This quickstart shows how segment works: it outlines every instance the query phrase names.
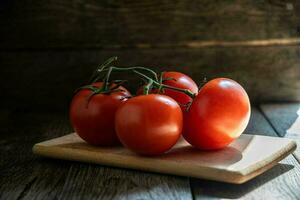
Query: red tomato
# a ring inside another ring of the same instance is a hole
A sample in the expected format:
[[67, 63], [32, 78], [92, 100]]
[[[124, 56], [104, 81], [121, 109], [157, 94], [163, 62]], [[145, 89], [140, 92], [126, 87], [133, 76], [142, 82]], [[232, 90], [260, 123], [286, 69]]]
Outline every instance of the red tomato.
[[[194, 93], [198, 94], [198, 89], [199, 91], [197, 84], [188, 76], [182, 73], [178, 72], [166, 72], [162, 74], [164, 79], [170, 78], [174, 78], [176, 80], [167, 80], [163, 81], [164, 84], [175, 87], [183, 89], [187, 89]], [[164, 92], [165, 95], [169, 96], [175, 100], [181, 105], [187, 104], [188, 103], [192, 101], [192, 98], [185, 94], [181, 92], [169, 89], [165, 89]]]
[[131, 150], [139, 154], [148, 155], [158, 155], [163, 153], [173, 147], [181, 135], [182, 127], [182, 112], [179, 105], [171, 98], [165, 95], [153, 94], [148, 95], [143, 95], [131, 98], [119, 107], [116, 113], [115, 124], [117, 134], [122, 144]]
[[[165, 80], [164, 79], [163, 84], [183, 89], [187, 89], [194, 93], [198, 94], [198, 87], [196, 83], [188, 76], [182, 73], [178, 72], [166, 72], [164, 73], [163, 74], [163, 79], [174, 78], [174, 80]], [[192, 98], [185, 94], [171, 89], [165, 89], [163, 90], [165, 91], [160, 93], [168, 96], [172, 98], [178, 102], [182, 109], [183, 111], [187, 108], [184, 105], [192, 101]], [[138, 89], [137, 94], [143, 94], [143, 89], [142, 87]], [[154, 89], [151, 93], [158, 93], [158, 89]]]
[[243, 87], [233, 80], [225, 78], [218, 78], [210, 81], [203, 86], [193, 101], [189, 110], [186, 114], [184, 121], [184, 127], [183, 136], [193, 146], [198, 148], [208, 150], [219, 149], [225, 147], [235, 139], [240, 136], [245, 129], [249, 121], [251, 109], [249, 99], [247, 94]]
[[[97, 94], [92, 97], [88, 103], [88, 97], [92, 94], [92, 91], [88, 89], [82, 89], [73, 97], [70, 108], [70, 119], [73, 127], [77, 134], [84, 140], [88, 143], [94, 145], [108, 146], [118, 144], [119, 141], [115, 132], [114, 123], [115, 113], [117, 109], [126, 99], [130, 94], [126, 89], [120, 86], [119, 89], [124, 90], [117, 92], [113, 92], [109, 94]], [[102, 87], [104, 83], [96, 83], [92, 86]], [[115, 85], [110, 86], [114, 87]]]

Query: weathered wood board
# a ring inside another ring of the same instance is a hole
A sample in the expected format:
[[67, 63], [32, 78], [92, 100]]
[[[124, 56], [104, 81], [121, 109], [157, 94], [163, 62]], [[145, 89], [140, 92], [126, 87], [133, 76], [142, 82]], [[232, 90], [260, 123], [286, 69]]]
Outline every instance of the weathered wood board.
[[31, 149], [34, 144], [40, 141], [62, 136], [66, 133], [71, 132], [71, 128], [67, 116], [60, 113], [53, 113], [49, 112], [39, 113], [27, 113], [6, 111], [0, 110], [0, 117], [1, 123], [0, 132], [1, 136], [0, 143], [0, 200], [11, 200], [15, 199], [24, 200], [53, 199], [136, 199], [151, 200], [155, 199], [192, 200], [189, 178], [133, 171], [83, 163], [72, 162], [42, 158], [33, 154]]
[[[244, 200], [263, 199], [299, 199], [300, 193], [300, 165], [294, 157], [291, 154], [281, 161], [276, 166], [257, 177], [243, 184], [238, 185], [234, 184], [228, 184], [212, 181], [206, 181], [199, 179], [191, 179], [191, 189], [193, 193], [194, 200], [198, 200], [207, 199], [211, 200], [222, 199], [240, 199]], [[251, 112], [251, 118], [245, 133], [250, 134], [260, 134], [273, 137], [278, 137], [272, 127], [258, 108], [252, 107]]]
[[[7, 1], [7, 5], [0, 7], [0, 23], [1, 27], [0, 36], [0, 49], [18, 49], [64, 48], [141, 48], [190, 47], [201, 46], [205, 44], [220, 45], [220, 41], [232, 42], [241, 41], [265, 41], [261, 44], [269, 44], [269, 39], [283, 39], [290, 44], [299, 44], [299, 40], [292, 39], [299, 37], [300, 2], [296, 0], [282, 1], [283, 0], [262, 1], [258, 0], [234, 1], [205, 0], [187, 1], [152, 0], [110, 1], [94, 1], [72, 0], [64, 2], [57, 0], [38, 2], [30, 0], [16, 1]], [[238, 42], [239, 46], [245, 43]]]
[[[296, 141], [299, 146], [300, 144], [300, 128], [299, 130], [300, 125], [299, 124], [300, 120], [299, 116], [300, 114], [300, 103], [284, 103], [280, 104], [276, 103], [277, 104], [264, 104], [260, 106], [260, 108], [274, 128], [279, 136], [288, 138], [292, 139]], [[295, 157], [298, 161], [300, 164], [300, 149], [297, 149], [294, 153]]]
[[[5, 77], [9, 77], [9, 85], [6, 78], [0, 79], [0, 84], [2, 88], [2, 93], [3, 106], [27, 108], [29, 110], [35, 109], [40, 110], [46, 109], [64, 111], [68, 107], [75, 89], [86, 84], [93, 70], [102, 62], [109, 57], [116, 55], [120, 58], [116, 65], [121, 66], [147, 66], [156, 71], [179, 71], [190, 75], [199, 85], [205, 76], [209, 80], [218, 77], [227, 77], [235, 80], [243, 86], [249, 95], [252, 103], [257, 103], [263, 101], [279, 101], [300, 100], [300, 83], [299, 79], [300, 69], [299, 65], [300, 61], [300, 46], [286, 46], [284, 47], [263, 47], [259, 48], [251, 47], [238, 47], [228, 50], [227, 48], [189, 49], [179, 49], [109, 50], [69, 51], [45, 51], [23, 52], [0, 52], [0, 73]], [[112, 78], [120, 78], [129, 80], [127, 88], [131, 89], [132, 94], [135, 94], [135, 90], [138, 85], [131, 80], [137, 78], [123, 73], [121, 77], [116, 77], [114, 73]], [[26, 92], [30, 88], [31, 93]], [[15, 72], [19, 69], [19, 73]]]
[[136, 169], [155, 172], [194, 177], [225, 182], [240, 184], [245, 182], [255, 177], [269, 169], [296, 149], [296, 143], [292, 140], [284, 138], [280, 138], [256, 135], [250, 135], [244, 134], [227, 148], [217, 151], [200, 151], [193, 148], [183, 140], [179, 141], [173, 149], [166, 154], [156, 157], [145, 157], [139, 156], [122, 147], [116, 147], [104, 148], [91, 146], [87, 144], [75, 134], [70, 134], [65, 136], [39, 143], [34, 145], [33, 152], [40, 155], [55, 158], [93, 163], [126, 168]]
[[189, 1], [150, 0], [114, 1], [95, 1], [71, 0], [63, 3], [58, 0], [47, 0], [40, 2], [30, 0], [18, 1], [2, 0], [0, 4], [0, 73], [5, 77], [0, 80], [2, 99], [4, 107], [10, 107], [19, 109], [42, 110], [46, 107], [50, 110], [64, 111], [71, 98], [72, 92], [87, 81], [93, 69], [110, 56], [119, 56], [121, 66], [136, 65], [150, 66], [155, 70], [171, 70], [180, 71], [189, 75], [198, 83], [204, 78], [226, 77], [234, 79], [244, 87], [253, 102], [257, 103], [273, 101], [300, 101], [299, 91], [300, 83], [299, 74], [300, 46], [300, 2], [296, 0], [283, 1], [279, 0], [265, 1], [256, 0], [236, 1], [203, 0]]

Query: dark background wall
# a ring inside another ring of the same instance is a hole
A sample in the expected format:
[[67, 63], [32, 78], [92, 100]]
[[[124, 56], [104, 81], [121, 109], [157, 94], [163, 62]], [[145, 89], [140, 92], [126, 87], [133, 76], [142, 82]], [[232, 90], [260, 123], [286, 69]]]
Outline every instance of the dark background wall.
[[253, 103], [265, 101], [300, 101], [300, 1], [294, 0], [193, 0], [131, 0], [127, 1], [113, 0], [65, 0], [21, 0], [0, 0], [0, 83], [2, 107], [16, 109], [35, 110], [52, 110], [65, 111], [72, 96], [72, 91], [87, 80], [92, 70], [107, 58], [115, 55], [119, 57], [119, 63], [123, 65], [139, 65], [152, 66], [157, 70], [178, 70], [188, 74], [199, 82], [205, 77], [209, 79], [220, 76], [233, 78], [242, 84], [248, 92]]

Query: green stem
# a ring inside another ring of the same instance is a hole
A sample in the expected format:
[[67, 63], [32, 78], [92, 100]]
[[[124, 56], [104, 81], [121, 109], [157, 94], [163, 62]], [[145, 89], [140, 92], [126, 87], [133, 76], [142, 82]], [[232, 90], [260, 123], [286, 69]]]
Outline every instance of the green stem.
[[107, 73], [105, 77], [104, 84], [104, 90], [108, 90], [109, 79], [112, 72], [112, 71], [116, 70], [114, 71], [128, 71], [133, 70], [133, 71], [137, 69], [138, 69], [150, 72], [153, 76], [154, 75], [155, 80], [158, 80], [157, 74], [154, 71], [144, 67], [128, 67], [124, 68], [112, 66], [107, 69], [101, 70], [104, 71], [108, 70], [107, 71]]
[[[110, 66], [113, 67], [113, 70], [122, 71], [137, 70], [143, 70], [148, 72], [152, 74], [156, 82], [157, 80], [158, 82], [158, 78], [157, 73], [150, 69], [145, 67], [135, 66], [137, 67], [122, 67]], [[105, 69], [103, 70], [101, 71], [103, 72], [107, 71], [110, 69]]]
[[162, 83], [162, 88], [166, 88], [182, 92], [186, 94], [192, 98], [193, 98], [197, 95], [196, 94], [187, 89], [183, 89], [170, 86], [163, 84]]
[[113, 56], [115, 57], [112, 57], [107, 60], [101, 65], [97, 68], [97, 71], [100, 72], [105, 69], [108, 65], [117, 60], [117, 56]]
[[135, 73], [141, 76], [146, 79], [150, 82], [150, 81], [154, 81], [153, 82], [152, 84], [159, 88], [160, 86], [163, 90], [163, 88], [166, 88], [174, 90], [185, 93], [186, 94], [192, 98], [196, 97], [195, 96], [195, 93], [191, 92], [190, 90], [178, 88], [174, 87], [159, 83], [160, 82], [155, 81], [149, 77], [135, 70], [133, 70]]
[[154, 81], [153, 81], [151, 78], [146, 86], [145, 84], [143, 91], [144, 95], [148, 95], [150, 90], [151, 90], [152, 86]]
[[158, 77], [156, 72], [150, 69], [145, 67], [136, 66], [134, 67], [126, 67], [121, 69], [134, 70], [138, 70], [136, 69], [141, 70], [142, 70], [146, 71], [150, 73], [154, 76], [155, 81], [158, 81]]
[[105, 91], [108, 90], [109, 79], [112, 71], [114, 68], [115, 67], [109, 67], [108, 71], [105, 78], [104, 85], [104, 89]]
[[163, 78], [163, 76], [164, 72], [161, 72], [160, 76], [160, 80], [159, 81], [160, 85], [158, 89], [159, 94], [162, 90]]
[[[195, 96], [195, 94], [189, 90], [166, 85], [159, 82], [158, 77], [157, 79], [157, 74], [153, 71], [147, 68], [141, 67], [128, 67], [124, 68], [112, 66], [107, 69], [108, 71], [105, 77], [104, 84], [104, 91], [107, 91], [108, 89], [109, 79], [112, 72], [113, 71], [128, 71], [132, 70], [135, 73], [148, 80], [148, 84], [145, 86], [146, 88], [144, 91], [144, 93], [148, 94], [149, 92], [150, 86], [151, 88], [153, 84], [155, 86], [158, 88], [163, 89], [165, 88], [181, 92], [186, 94], [192, 98], [196, 97]], [[154, 80], [146, 75], [136, 70], [138, 69], [146, 71], [151, 72], [151, 74], [155, 75], [155, 80]], [[106, 71], [106, 68], [105, 70], [102, 71]]]
[[94, 81], [98, 79], [98, 76], [95, 80], [94, 78], [97, 74], [103, 71], [108, 65], [117, 60], [117, 56], [113, 56], [115, 57], [111, 57], [104, 62], [104, 63], [97, 67], [90, 78], [90, 82], [93, 82], [91, 83], [96, 82]]

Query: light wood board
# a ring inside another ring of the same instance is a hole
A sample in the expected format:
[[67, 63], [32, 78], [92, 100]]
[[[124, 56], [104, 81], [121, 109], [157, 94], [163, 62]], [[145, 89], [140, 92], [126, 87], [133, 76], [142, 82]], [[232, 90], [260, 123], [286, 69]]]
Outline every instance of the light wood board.
[[240, 184], [245, 182], [259, 175], [272, 167], [296, 149], [296, 142], [290, 139], [256, 135], [250, 135], [244, 134], [225, 149], [216, 151], [201, 151], [193, 148], [183, 140], [180, 140], [173, 149], [163, 155], [154, 157], [146, 157], [140, 156], [122, 147], [96, 147], [87, 144], [75, 134], [70, 134], [65, 136], [42, 142], [34, 145], [33, 149], [33, 153], [43, 156], [54, 158], [77, 161], [100, 164], [104, 165], [163, 173], [200, 178], [218, 181]]

